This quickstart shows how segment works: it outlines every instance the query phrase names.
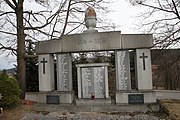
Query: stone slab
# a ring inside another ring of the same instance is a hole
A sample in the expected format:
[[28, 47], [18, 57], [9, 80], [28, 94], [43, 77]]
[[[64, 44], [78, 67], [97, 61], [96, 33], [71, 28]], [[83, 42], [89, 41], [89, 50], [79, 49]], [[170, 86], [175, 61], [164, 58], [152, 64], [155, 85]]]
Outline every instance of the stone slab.
[[110, 105], [111, 103], [111, 99], [97, 99], [93, 100], [87, 99], [78, 99], [74, 102], [76, 102], [76, 105]]
[[176, 90], [153, 90], [157, 93], [156, 94], [157, 99], [173, 99], [180, 100], [180, 91]]
[[151, 90], [153, 89], [152, 82], [152, 75], [151, 62], [151, 58], [150, 49], [136, 49], [136, 60], [135, 64], [136, 72], [135, 70], [136, 74], [137, 86], [138, 90]]
[[122, 49], [129, 49], [144, 48], [149, 48], [153, 47], [153, 35], [151, 34], [122, 34], [121, 40], [122, 38]]
[[57, 54], [57, 91], [72, 91], [72, 65], [70, 53], [66, 53], [62, 54]]
[[145, 104], [150, 103], [156, 103], [156, 93], [153, 91], [134, 91], [128, 92], [116, 91], [115, 97], [116, 101], [116, 104], [129, 104], [128, 101], [128, 96], [133, 94], [138, 95], [136, 94], [140, 94], [144, 96], [144, 102]]
[[151, 48], [153, 45], [153, 39], [152, 34], [121, 34], [121, 32], [119, 31], [114, 31], [110, 32], [101, 32], [85, 33], [69, 35], [62, 36], [60, 39], [56, 39], [43, 41], [39, 41], [36, 45], [36, 53], [39, 54], [55, 53], [68, 52], [75, 52], [94, 51], [112, 50], [127, 49], [146, 48]]
[[49, 54], [42, 54], [38, 56], [39, 70], [39, 91], [51, 91], [55, 89], [55, 87], [54, 82], [55, 84], [54, 75], [54, 59], [53, 55]]
[[75, 113], [80, 112], [137, 112], [146, 113], [148, 111], [152, 111], [152, 108], [151, 107], [157, 106], [155, 110], [154, 108], [154, 111], [159, 111], [159, 106], [156, 104], [148, 104], [132, 105], [117, 105], [113, 104], [105, 105], [67, 105], [69, 106], [65, 105], [49, 105], [41, 104], [37, 104], [35, 107], [35, 111], [42, 111], [59, 112], [77, 112]]
[[121, 90], [126, 91], [131, 90], [131, 83], [130, 68], [129, 52], [128, 50], [124, 50], [120, 51], [115, 51], [115, 57], [116, 73], [116, 90]]
[[55, 92], [39, 92], [38, 95], [38, 103], [40, 104], [44, 103], [42, 104], [46, 104], [47, 102], [47, 96], [58, 96], [59, 98], [59, 104], [71, 104], [73, 102], [74, 98], [74, 92], [73, 91], [67, 92], [57, 92], [53, 91]]
[[78, 64], [76, 65], [77, 69], [78, 85], [78, 98], [87, 98], [87, 99], [91, 98], [92, 94], [96, 95], [95, 96], [95, 98], [109, 98], [108, 81], [108, 77], [107, 66], [110, 64], [106, 63], [93, 63], [91, 64]]

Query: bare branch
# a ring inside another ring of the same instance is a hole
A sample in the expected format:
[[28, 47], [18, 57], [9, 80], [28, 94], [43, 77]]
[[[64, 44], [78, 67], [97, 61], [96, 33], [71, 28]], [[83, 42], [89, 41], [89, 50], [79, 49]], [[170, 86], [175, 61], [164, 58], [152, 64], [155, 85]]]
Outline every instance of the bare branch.
[[13, 33], [0, 30], [1, 33], [12, 35], [18, 35], [15, 33]]
[[15, 51], [17, 50], [11, 47], [7, 47], [0, 43], [0, 47], [1, 45], [0, 50], [4, 50], [2, 49], [7, 50]]
[[5, 0], [5, 1], [14, 11], [16, 9], [16, 5], [15, 7], [9, 0]]
[[70, 12], [71, 0], [69, 0], [67, 11], [66, 17], [64, 25], [62, 32], [60, 36], [64, 35], [68, 22], [69, 14]]

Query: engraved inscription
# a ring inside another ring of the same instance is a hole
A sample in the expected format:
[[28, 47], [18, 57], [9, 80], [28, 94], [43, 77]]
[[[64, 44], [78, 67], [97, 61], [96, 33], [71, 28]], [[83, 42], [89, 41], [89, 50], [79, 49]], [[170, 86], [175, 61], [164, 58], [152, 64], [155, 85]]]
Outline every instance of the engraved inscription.
[[103, 43], [107, 43], [107, 40], [104, 38], [100, 38], [102, 39], [95, 38], [97, 39], [89, 39], [91, 40], [86, 39], [82, 39], [78, 40], [78, 44], [84, 45], [85, 44], [89, 45], [87, 44], [91, 43], [99, 44]]
[[126, 80], [129, 78], [125, 76], [125, 74], [126, 70], [125, 72], [126, 66], [124, 65], [125, 55], [126, 57], [126, 52], [125, 51], [122, 51], [117, 53], [118, 55], [117, 54], [118, 58], [119, 66], [117, 67], [119, 67], [118, 71], [119, 75], [118, 73], [119, 77], [118, 75], [119, 79], [119, 90], [124, 90], [128, 87], [127, 86]]
[[47, 94], [46, 99], [47, 104], [59, 104], [59, 99], [60, 101], [59, 96], [55, 95], [48, 95]]
[[124, 73], [128, 72], [125, 70], [127, 69], [125, 64], [126, 52], [127, 51], [118, 51], [117, 54], [118, 59], [117, 57], [118, 61], [118, 75], [119, 83], [118, 81], [119, 85], [118, 83], [119, 87], [119, 90], [127, 90], [127, 81], [129, 76], [125, 76], [127, 75]]
[[131, 104], [143, 104], [144, 102], [144, 94], [129, 94], [128, 97], [128, 103]]
[[94, 94], [95, 96], [95, 98], [105, 98], [105, 68], [103, 67], [88, 67], [86, 68], [81, 68], [81, 72], [82, 86], [82, 98], [91, 98], [91, 95]]
[[59, 72], [58, 70], [59, 80], [59, 85], [58, 88], [59, 86], [58, 90], [61, 91], [68, 91], [69, 89], [68, 74], [68, 65], [67, 60], [68, 62], [67, 54], [62, 54], [58, 55], [58, 66], [59, 70], [58, 68]]
[[105, 82], [104, 84], [105, 77], [104, 70], [105, 72], [104, 67], [95, 67], [94, 70], [94, 79], [95, 93], [95, 98], [104, 98], [105, 96]]
[[82, 97], [85, 98], [90, 98], [92, 93], [93, 93], [92, 84], [93, 86], [92, 79], [92, 73], [91, 75], [92, 71], [91, 73], [92, 69], [93, 68], [81, 68], [82, 72], [81, 71], [82, 75], [82, 91], [83, 89], [82, 93], [83, 91]]

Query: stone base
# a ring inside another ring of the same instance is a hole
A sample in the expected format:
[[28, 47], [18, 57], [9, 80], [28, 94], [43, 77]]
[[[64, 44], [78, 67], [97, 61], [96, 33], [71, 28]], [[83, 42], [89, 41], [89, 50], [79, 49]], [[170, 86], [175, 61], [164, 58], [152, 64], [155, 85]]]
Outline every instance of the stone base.
[[[156, 103], [156, 93], [153, 91], [130, 91], [126, 92], [122, 91], [116, 91], [116, 93], [115, 100], [116, 104], [134, 104], [132, 103], [129, 103], [129, 98], [130, 100], [129, 95], [143, 95], [143, 103], [140, 103], [141, 104]], [[135, 104], [139, 104], [135, 102], [134, 103]], [[135, 98], [134, 98], [132, 99], [137, 99]]]
[[50, 92], [40, 92], [39, 91], [37, 100], [39, 104], [47, 104], [47, 96], [55, 96], [59, 97], [59, 99], [58, 103], [61, 104], [71, 104], [73, 102], [74, 98], [74, 91], [62, 91], [64, 92], [60, 91], [62, 92], [58, 91], [54, 91]]
[[110, 105], [111, 103], [111, 99], [110, 98], [108, 99], [97, 99], [93, 100], [89, 99], [78, 99], [74, 102], [76, 102], [76, 105]]
[[59, 112], [76, 112], [74, 113], [81, 112], [109, 112], [107, 113], [112, 112], [141, 112], [146, 113], [148, 111], [152, 111], [156, 112], [159, 111], [159, 105], [157, 104], [144, 104], [128, 105], [130, 104], [124, 105], [117, 105], [113, 104], [107, 105], [76, 105], [70, 104], [72, 105], [66, 105], [62, 104], [58, 105], [40, 104], [36, 104], [38, 105], [35, 105], [35, 111], [42, 111]]

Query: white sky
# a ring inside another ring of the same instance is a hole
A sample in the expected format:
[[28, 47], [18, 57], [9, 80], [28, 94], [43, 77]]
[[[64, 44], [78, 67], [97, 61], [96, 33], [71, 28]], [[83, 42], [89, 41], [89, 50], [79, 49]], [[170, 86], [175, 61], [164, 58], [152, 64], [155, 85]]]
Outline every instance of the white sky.
[[[108, 15], [112, 22], [113, 23], [117, 26], [121, 26], [117, 29], [114, 30], [119, 31], [120, 31], [124, 34], [131, 33], [141, 33], [136, 29], [135, 28], [135, 24], [137, 21], [137, 19], [135, 17], [137, 14], [141, 12], [142, 8], [139, 6], [133, 6], [127, 1], [129, 0], [113, 0], [116, 2], [112, 3], [110, 10], [111, 9], [113, 12], [109, 15]], [[0, 55], [0, 70], [5, 69], [13, 68], [16, 60], [15, 56], [14, 58], [7, 57], [3, 55]]]

